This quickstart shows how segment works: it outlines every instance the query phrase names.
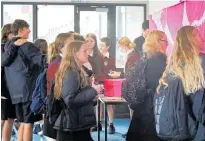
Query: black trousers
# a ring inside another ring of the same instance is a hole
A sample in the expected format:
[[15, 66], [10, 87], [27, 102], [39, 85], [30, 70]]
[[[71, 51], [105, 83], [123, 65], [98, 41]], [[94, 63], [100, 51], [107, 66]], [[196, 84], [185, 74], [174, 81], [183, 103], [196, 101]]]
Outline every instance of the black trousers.
[[65, 132], [58, 130], [57, 132], [57, 136], [56, 140], [59, 141], [93, 141], [92, 137], [91, 136], [89, 128], [88, 130], [77, 131], [73, 132]]

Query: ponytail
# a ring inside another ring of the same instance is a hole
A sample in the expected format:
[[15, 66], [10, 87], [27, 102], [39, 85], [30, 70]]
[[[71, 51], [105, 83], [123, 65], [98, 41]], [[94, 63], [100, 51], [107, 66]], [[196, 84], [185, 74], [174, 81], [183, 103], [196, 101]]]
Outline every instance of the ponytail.
[[129, 45], [130, 50], [131, 49], [135, 49], [136, 48], [136, 44], [134, 42], [130, 42]]
[[50, 44], [48, 48], [47, 55], [47, 60], [48, 64], [52, 62], [55, 58], [59, 57], [59, 52], [55, 45], [54, 41], [53, 43]]

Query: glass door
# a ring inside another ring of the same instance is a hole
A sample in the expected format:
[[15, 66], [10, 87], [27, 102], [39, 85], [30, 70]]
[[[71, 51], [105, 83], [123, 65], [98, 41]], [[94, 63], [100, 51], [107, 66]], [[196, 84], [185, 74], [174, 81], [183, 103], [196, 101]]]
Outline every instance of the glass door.
[[97, 37], [98, 41], [103, 37], [107, 37], [107, 14], [109, 10], [108, 8], [100, 6], [79, 6], [76, 8], [76, 12], [77, 12], [79, 17], [77, 17], [79, 20], [79, 27], [76, 27], [78, 28], [74, 30], [77, 31], [81, 34], [84, 35], [86, 35], [88, 33], [94, 33]]

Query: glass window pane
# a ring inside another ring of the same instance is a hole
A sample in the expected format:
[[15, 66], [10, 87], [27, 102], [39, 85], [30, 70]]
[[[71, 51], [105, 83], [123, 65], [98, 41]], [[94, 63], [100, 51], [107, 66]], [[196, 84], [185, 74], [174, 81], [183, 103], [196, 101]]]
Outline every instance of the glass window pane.
[[82, 35], [86, 35], [88, 33], [93, 33], [97, 36], [98, 42], [102, 37], [106, 37], [107, 35], [107, 12], [88, 11], [80, 11], [80, 32]]
[[49, 43], [54, 42], [54, 41], [56, 37], [59, 33], [73, 31], [74, 29], [74, 6], [66, 5], [38, 5], [38, 38], [42, 38], [47, 40]]
[[31, 33], [30, 34], [29, 40], [32, 41], [33, 41], [33, 9], [32, 5], [14, 5], [4, 4], [3, 7], [3, 23], [4, 25], [8, 23], [13, 23], [15, 19], [22, 19], [26, 21], [30, 26]]
[[117, 38], [116, 45], [116, 67], [119, 68], [124, 68], [125, 60], [125, 56], [124, 54], [120, 52], [118, 45], [118, 41], [121, 37], [126, 36], [133, 41], [136, 38], [142, 34], [142, 30], [141, 26], [143, 21], [144, 21], [144, 7], [140, 6], [117, 6], [116, 9], [116, 40]]

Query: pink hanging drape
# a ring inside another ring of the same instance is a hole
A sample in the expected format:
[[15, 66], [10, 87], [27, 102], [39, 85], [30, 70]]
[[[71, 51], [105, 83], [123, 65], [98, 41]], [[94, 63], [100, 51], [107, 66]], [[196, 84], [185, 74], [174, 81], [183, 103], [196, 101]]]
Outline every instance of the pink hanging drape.
[[[157, 12], [152, 15], [149, 16], [150, 24], [150, 28], [151, 30], [156, 29], [163, 30], [167, 34], [169, 41], [168, 54], [170, 54], [173, 47], [173, 41], [175, 40], [176, 34], [180, 27], [184, 26], [185, 25], [191, 25], [196, 26], [200, 33], [204, 39], [205, 41], [205, 1], [191, 1], [188, 0], [184, 1], [179, 3], [179, 4], [166, 8], [163, 9], [162, 12]], [[153, 19], [153, 15], [156, 17], [160, 16], [160, 18], [157, 18]], [[205, 54], [205, 42], [204, 45], [203, 51]]]

